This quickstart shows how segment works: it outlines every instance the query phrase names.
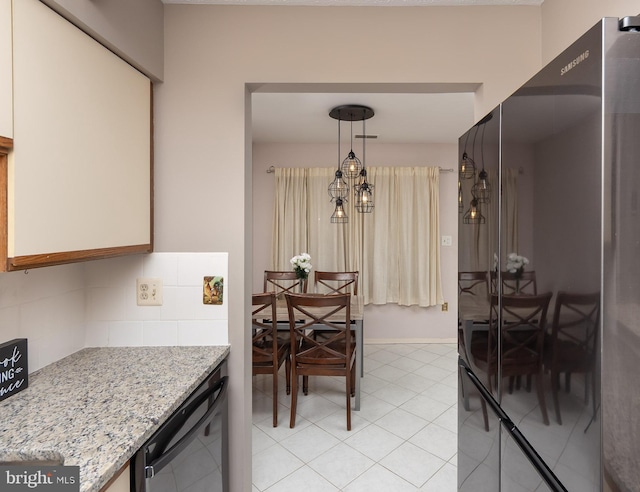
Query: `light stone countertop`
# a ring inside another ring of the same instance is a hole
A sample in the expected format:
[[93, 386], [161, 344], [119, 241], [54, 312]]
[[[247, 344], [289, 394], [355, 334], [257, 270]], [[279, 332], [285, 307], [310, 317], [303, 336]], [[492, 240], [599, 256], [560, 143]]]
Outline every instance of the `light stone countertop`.
[[62, 457], [65, 465], [80, 465], [80, 492], [97, 492], [103, 487], [186, 398], [229, 353], [229, 346], [176, 346], [172, 347], [128, 347], [86, 348], [30, 374], [28, 388], [19, 393], [0, 402], [0, 462], [21, 459], [54, 459]]

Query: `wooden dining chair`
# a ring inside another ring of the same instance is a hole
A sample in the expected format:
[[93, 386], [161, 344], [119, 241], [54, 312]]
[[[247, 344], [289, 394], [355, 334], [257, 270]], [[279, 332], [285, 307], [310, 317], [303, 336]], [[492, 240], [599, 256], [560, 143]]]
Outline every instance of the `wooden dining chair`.
[[290, 350], [290, 344], [288, 339], [278, 338], [276, 310], [276, 293], [269, 293], [252, 294], [252, 374], [272, 374], [273, 412], [273, 426], [277, 427], [278, 419], [277, 415], [278, 403], [278, 373], [281, 366], [285, 362], [286, 393], [290, 394], [291, 387], [290, 382], [291, 373]]
[[[344, 376], [346, 383], [346, 396], [347, 430], [351, 430], [351, 396], [355, 395], [356, 345], [351, 335], [350, 316], [350, 294], [295, 294], [285, 293], [288, 310], [291, 346], [292, 389], [290, 427], [294, 428], [296, 419], [298, 386], [298, 376], [303, 376], [303, 392], [308, 395], [308, 383], [304, 382], [310, 376]], [[329, 337], [313, 337], [313, 331], [319, 327], [333, 332]], [[304, 323], [296, 322], [304, 318]]]
[[350, 293], [354, 295], [358, 295], [358, 283], [359, 273], [358, 271], [346, 272], [314, 271], [314, 291], [317, 293], [333, 294], [340, 293]]
[[525, 295], [537, 295], [537, 288], [536, 275], [535, 271], [525, 271], [520, 274], [519, 278], [513, 273], [506, 271], [501, 272], [502, 294], [505, 295], [516, 295], [520, 294]]
[[295, 271], [276, 271], [264, 270], [264, 281], [263, 288], [264, 292], [274, 292], [278, 297], [287, 292], [290, 293], [307, 293], [308, 278], [303, 279], [297, 278]]
[[550, 374], [553, 400], [558, 424], [562, 424], [558, 395], [560, 378], [560, 373], [565, 373], [565, 391], [570, 393], [571, 373], [581, 373], [585, 374], [584, 395], [585, 405], [588, 401], [589, 386], [587, 379], [590, 374], [594, 418], [596, 413], [596, 389], [595, 364], [598, 347], [598, 339], [600, 308], [600, 293], [582, 294], [573, 294], [565, 292], [559, 292], [556, 299], [551, 331], [547, 338], [545, 346], [545, 368]]
[[502, 378], [527, 377], [535, 376], [536, 389], [544, 424], [549, 425], [544, 393], [544, 377], [543, 354], [547, 310], [553, 293], [546, 293], [541, 295], [503, 295], [501, 302], [501, 316], [498, 316], [498, 296], [492, 296], [490, 324], [487, 343], [472, 344], [470, 351], [473, 363], [487, 374], [489, 392], [493, 392], [493, 380], [495, 379], [499, 389], [498, 393], [501, 399], [503, 385], [497, 379], [498, 372]]

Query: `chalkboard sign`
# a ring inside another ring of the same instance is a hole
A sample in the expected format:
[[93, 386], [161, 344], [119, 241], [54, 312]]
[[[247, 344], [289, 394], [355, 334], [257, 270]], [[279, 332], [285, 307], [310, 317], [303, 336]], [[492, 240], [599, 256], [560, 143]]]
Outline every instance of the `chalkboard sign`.
[[28, 386], [28, 369], [27, 338], [23, 339], [15, 339], [0, 345], [0, 401], [1, 401], [27, 388]]

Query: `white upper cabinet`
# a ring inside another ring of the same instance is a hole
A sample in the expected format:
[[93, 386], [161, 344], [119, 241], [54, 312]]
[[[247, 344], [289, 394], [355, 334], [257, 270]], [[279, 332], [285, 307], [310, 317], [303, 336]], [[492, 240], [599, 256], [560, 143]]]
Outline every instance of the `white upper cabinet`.
[[[152, 86], [149, 79], [49, 8], [37, 0], [13, 0], [11, 52], [13, 63], [12, 105], [13, 109], [12, 134], [2, 136], [13, 137], [13, 150], [8, 154], [7, 183], [7, 270], [27, 268], [152, 250]], [[0, 110], [5, 103], [5, 87], [0, 79]], [[0, 50], [4, 50], [4, 29], [0, 29]], [[4, 116], [0, 116], [0, 131], [4, 128]], [[0, 0], [2, 9], [8, 0]]]
[[12, 32], [11, 25], [11, 0], [0, 0], [0, 136], [8, 138], [13, 138], [13, 128], [12, 121], [13, 117], [12, 106], [12, 74], [11, 67], [12, 63], [11, 36]]

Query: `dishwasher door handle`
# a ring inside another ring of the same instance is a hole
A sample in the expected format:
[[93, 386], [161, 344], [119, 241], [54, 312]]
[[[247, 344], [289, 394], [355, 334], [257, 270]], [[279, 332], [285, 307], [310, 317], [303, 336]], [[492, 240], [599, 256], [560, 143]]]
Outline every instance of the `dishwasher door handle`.
[[[228, 382], [228, 376], [224, 376], [204, 392], [199, 395], [183, 409], [180, 423], [176, 425], [176, 432], [198, 407], [213, 395], [216, 391], [220, 390], [214, 401], [209, 407], [204, 415], [178, 441], [154, 460], [145, 467], [145, 474], [148, 478], [159, 472], [168, 463], [190, 444], [196, 437], [200, 430], [207, 426], [220, 405], [226, 401]], [[157, 443], [161, 449], [168, 444], [168, 443]]]

